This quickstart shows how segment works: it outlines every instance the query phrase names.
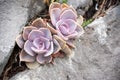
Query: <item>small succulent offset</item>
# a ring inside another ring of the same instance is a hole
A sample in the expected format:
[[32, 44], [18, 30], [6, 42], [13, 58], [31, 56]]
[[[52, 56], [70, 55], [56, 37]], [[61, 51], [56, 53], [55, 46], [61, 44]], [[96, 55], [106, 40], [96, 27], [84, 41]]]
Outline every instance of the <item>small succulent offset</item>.
[[31, 23], [31, 25], [24, 27], [22, 34], [21, 34], [16, 38], [16, 42], [21, 49], [21, 51], [19, 55], [20, 61], [24, 61], [29, 68], [35, 68], [37, 65], [37, 67], [41, 64], [49, 63], [52, 62], [53, 58], [53, 55], [57, 54], [62, 51], [63, 52], [67, 55], [71, 55], [73, 50], [74, 47], [75, 49], [75, 45], [73, 43], [74, 40], [80, 37], [80, 36], [84, 31], [82, 27], [81, 26], [82, 21], [82, 17], [78, 19], [80, 19], [79, 24], [77, 18], [77, 13], [73, 7], [66, 4], [62, 4], [55, 2], [51, 3], [51, 4], [49, 8], [49, 11], [51, 23], [49, 22], [44, 21], [42, 18], [39, 18], [35, 20]]

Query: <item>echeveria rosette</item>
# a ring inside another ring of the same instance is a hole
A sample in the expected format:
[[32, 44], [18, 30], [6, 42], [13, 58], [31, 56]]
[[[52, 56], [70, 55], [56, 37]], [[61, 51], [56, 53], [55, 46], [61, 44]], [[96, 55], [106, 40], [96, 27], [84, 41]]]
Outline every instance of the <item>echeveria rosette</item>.
[[[69, 56], [71, 55], [75, 46], [73, 43], [73, 41], [81, 35], [84, 31], [82, 27], [81, 26], [82, 20], [83, 20], [81, 16], [79, 19], [79, 24], [77, 17], [78, 19], [77, 13], [73, 7], [65, 4], [61, 4], [56, 2], [54, 2], [50, 5], [49, 10], [51, 21], [51, 23], [45, 22], [43, 19], [39, 18], [33, 21], [30, 26], [24, 27], [22, 34], [19, 35], [16, 39], [16, 41], [19, 47], [22, 49], [19, 55], [20, 59], [20, 61], [22, 61], [26, 62], [27, 67], [30, 68], [35, 68], [39, 66], [39, 64], [50, 63], [53, 59], [54, 56], [62, 51], [63, 52]], [[49, 24], [53, 23], [52, 24], [52, 25]]]
[[72, 43], [70, 44], [69, 44], [71, 41], [72, 40], [80, 37], [81, 33], [82, 35], [84, 31], [82, 27], [81, 28], [82, 19], [83, 21], [82, 17], [80, 17], [81, 21], [81, 23], [78, 23], [77, 21], [77, 17], [78, 19], [77, 13], [73, 7], [71, 6], [69, 6], [63, 3], [64, 4], [56, 3], [58, 2], [54, 2], [50, 5], [49, 10], [49, 12], [51, 20], [51, 21], [53, 25], [57, 31], [58, 36], [59, 36], [66, 41], [67, 41], [67, 42], [71, 47]]
[[[20, 61], [22, 61], [32, 63], [37, 61], [38, 63], [42, 64], [46, 63], [50, 63], [52, 61], [52, 57], [51, 55], [56, 53], [59, 52], [59, 51], [61, 48], [58, 42], [55, 38], [52, 37], [52, 34], [50, 30], [48, 29], [50, 28], [47, 28], [45, 23], [44, 22], [40, 17], [39, 19], [37, 19], [34, 21], [33, 22], [31, 26], [24, 27], [23, 32], [23, 33], [19, 35], [16, 39], [16, 41], [19, 47], [23, 49], [22, 50], [20, 54]], [[53, 31], [54, 33], [54, 30]]]

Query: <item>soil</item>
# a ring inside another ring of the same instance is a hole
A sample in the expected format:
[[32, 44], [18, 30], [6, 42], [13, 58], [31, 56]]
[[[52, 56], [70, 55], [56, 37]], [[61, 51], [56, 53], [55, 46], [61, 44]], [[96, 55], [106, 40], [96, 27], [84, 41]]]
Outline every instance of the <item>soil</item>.
[[14, 50], [11, 56], [10, 57], [10, 58], [6, 66], [3, 71], [3, 72], [0, 77], [0, 80], [7, 80], [11, 77], [19, 72], [23, 71], [28, 68], [26, 67], [24, 62], [20, 62], [19, 59], [18, 54], [19, 56], [20, 48], [16, 45], [14, 48]]

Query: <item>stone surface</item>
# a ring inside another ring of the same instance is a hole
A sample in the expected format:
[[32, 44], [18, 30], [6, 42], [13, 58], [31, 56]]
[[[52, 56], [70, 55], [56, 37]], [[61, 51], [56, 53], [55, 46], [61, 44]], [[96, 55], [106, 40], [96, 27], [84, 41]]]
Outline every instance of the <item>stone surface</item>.
[[[36, 1], [30, 0], [0, 0], [0, 75], [9, 58], [14, 47], [15, 43], [15, 39], [17, 35], [18, 35], [22, 28], [23, 27], [24, 27], [27, 22], [27, 21], [29, 18], [29, 16], [33, 15], [31, 16], [35, 15], [36, 11], [37, 11], [39, 10], [36, 10], [33, 8], [37, 6], [36, 5], [37, 1]], [[39, 11], [43, 9], [41, 8], [44, 7], [42, 3], [41, 3], [37, 9], [41, 9]], [[30, 7], [32, 4], [34, 7]], [[38, 1], [42, 1], [43, 0], [38, 0]], [[35, 11], [33, 12], [32, 12], [33, 10]]]
[[86, 27], [85, 32], [85, 33], [76, 43], [76, 48], [74, 57], [69, 59], [68, 58], [60, 59], [55, 59], [55, 61], [54, 65], [48, 64], [50, 65], [45, 65], [33, 70], [26, 70], [17, 74], [9, 80], [120, 80], [120, 6], [117, 6], [117, 7], [107, 12], [106, 16], [100, 18], [96, 20]]
[[[45, 3], [44, 5], [43, 0], [31, 0], [30, 6], [27, 8], [31, 9], [29, 11], [29, 17], [31, 18], [35, 16], [35, 15], [39, 15], [40, 11], [42, 11], [45, 7]], [[26, 4], [28, 4], [27, 2]]]
[[75, 8], [79, 7], [84, 8], [88, 8], [91, 4], [92, 6], [93, 1], [92, 3], [92, 0], [68, 0], [67, 4], [71, 5]]
[[[71, 5], [76, 9], [77, 9], [78, 14], [82, 15], [86, 14], [85, 13], [93, 3], [93, 0], [67, 0], [67, 4], [70, 5]], [[65, 0], [59, 0], [59, 2], [63, 3], [61, 2]]]

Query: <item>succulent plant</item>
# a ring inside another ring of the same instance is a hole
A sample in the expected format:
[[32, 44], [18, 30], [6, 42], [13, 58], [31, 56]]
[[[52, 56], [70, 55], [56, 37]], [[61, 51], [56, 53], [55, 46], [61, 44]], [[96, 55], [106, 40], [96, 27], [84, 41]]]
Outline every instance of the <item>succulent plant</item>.
[[56, 3], [58, 2], [55, 2], [51, 3], [51, 4], [49, 8], [49, 12], [51, 20], [51, 21], [53, 25], [57, 31], [58, 36], [59, 36], [63, 39], [67, 41], [73, 39], [79, 38], [80, 36], [84, 31], [80, 24], [81, 24], [83, 19], [81, 18], [83, 17], [78, 18], [81, 19], [81, 23], [78, 23], [77, 21], [77, 17], [78, 19], [77, 13], [73, 7], [71, 6], [69, 6], [63, 3], [64, 4]]
[[80, 37], [80, 36], [84, 31], [82, 27], [81, 28], [82, 21], [83, 23], [83, 19], [80, 15], [80, 17], [77, 16], [77, 12], [75, 10], [72, 6], [69, 6], [65, 4], [61, 4], [56, 2], [54, 2], [50, 5], [49, 10], [49, 11], [51, 23], [43, 20], [42, 18], [35, 19], [31, 24], [31, 25], [24, 27], [22, 34], [21, 34], [16, 38], [16, 42], [21, 49], [21, 51], [19, 55], [20, 61], [24, 61], [28, 67], [29, 68], [35, 68], [39, 66], [40, 64], [49, 63], [53, 60], [53, 58], [56, 54], [60, 55], [59, 54], [61, 51], [65, 53], [65, 54], [69, 56], [73, 53], [73, 48], [74, 50], [75, 46], [73, 43], [75, 39]]
[[40, 18], [37, 19], [32, 22], [31, 26], [24, 27], [23, 32], [23, 33], [19, 35], [16, 39], [16, 41], [19, 47], [23, 49], [22, 50], [20, 54], [20, 61], [30, 62], [34, 62], [36, 61], [41, 64], [48, 63], [52, 61], [52, 57], [51, 55], [56, 53], [59, 52], [59, 51], [61, 48], [58, 42], [55, 38], [53, 38], [51, 31], [50, 32], [49, 28], [45, 27], [47, 26], [44, 21]]

